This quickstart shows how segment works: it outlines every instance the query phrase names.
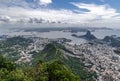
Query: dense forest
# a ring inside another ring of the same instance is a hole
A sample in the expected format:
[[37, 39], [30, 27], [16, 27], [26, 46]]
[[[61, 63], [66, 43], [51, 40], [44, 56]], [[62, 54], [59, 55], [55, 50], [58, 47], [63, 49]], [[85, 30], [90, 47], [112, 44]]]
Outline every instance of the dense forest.
[[27, 67], [23, 69], [21, 69], [17, 68], [16, 64], [5, 58], [1, 55], [0, 56], [0, 80], [3, 81], [82, 81], [79, 77], [72, 73], [62, 62], [58, 61], [54, 61], [50, 63], [48, 63], [40, 61], [33, 67]]

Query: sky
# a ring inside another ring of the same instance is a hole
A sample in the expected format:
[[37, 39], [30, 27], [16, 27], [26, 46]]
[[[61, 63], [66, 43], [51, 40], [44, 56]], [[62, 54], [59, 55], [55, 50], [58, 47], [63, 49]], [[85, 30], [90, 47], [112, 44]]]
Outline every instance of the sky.
[[0, 27], [39, 27], [101, 27], [116, 28], [120, 28], [120, 0], [0, 0]]

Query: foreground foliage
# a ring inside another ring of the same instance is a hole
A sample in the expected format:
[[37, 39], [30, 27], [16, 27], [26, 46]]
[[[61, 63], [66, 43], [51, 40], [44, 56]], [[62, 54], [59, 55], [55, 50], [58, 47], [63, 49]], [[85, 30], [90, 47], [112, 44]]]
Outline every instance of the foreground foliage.
[[81, 81], [78, 76], [77, 76], [70, 71], [63, 63], [59, 61], [55, 61], [51, 63], [48, 63], [40, 61], [33, 67], [27, 67], [24, 69], [18, 69], [15, 65], [15, 64], [11, 62], [2, 56], [0, 56], [0, 64], [2, 64], [2, 66], [0, 66], [0, 81]]

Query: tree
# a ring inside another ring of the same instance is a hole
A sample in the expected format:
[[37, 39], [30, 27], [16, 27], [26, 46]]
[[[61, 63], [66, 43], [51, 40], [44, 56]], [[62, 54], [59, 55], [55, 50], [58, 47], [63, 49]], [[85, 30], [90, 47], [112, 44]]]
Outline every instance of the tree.
[[64, 64], [59, 61], [56, 61], [48, 65], [49, 81], [82, 81], [77, 77], [79, 76], [77, 76], [70, 71]]
[[15, 68], [16, 70], [16, 66], [15, 63], [14, 63], [9, 60], [5, 58], [1, 55], [0, 56], [0, 69], [4, 68], [10, 71], [14, 70]]

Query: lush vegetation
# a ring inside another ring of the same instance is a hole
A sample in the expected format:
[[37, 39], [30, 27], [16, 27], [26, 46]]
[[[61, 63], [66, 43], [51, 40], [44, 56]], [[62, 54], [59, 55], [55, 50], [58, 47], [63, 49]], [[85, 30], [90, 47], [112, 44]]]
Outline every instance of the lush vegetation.
[[29, 45], [30, 42], [31, 44], [32, 40], [24, 38], [25, 37], [18, 36], [16, 37], [8, 38], [5, 42], [4, 46], [5, 45], [9, 46], [18, 45], [19, 45], [23, 47], [25, 47]]
[[[48, 63], [58, 60], [65, 64], [73, 73], [79, 76], [79, 78], [83, 79], [81, 80], [94, 81], [93, 78], [94, 76], [96, 78], [97, 77], [95, 72], [90, 72], [85, 69], [83, 64], [80, 59], [75, 58], [68, 56], [63, 53], [63, 51], [66, 51], [67, 49], [65, 47], [58, 44], [52, 43], [51, 43], [47, 45], [46, 46], [42, 52], [34, 57], [35, 59], [34, 58], [33, 63], [35, 63], [39, 60], [42, 60], [46, 62], [50, 62]], [[70, 51], [69, 53], [71, 53]]]
[[3, 54], [10, 59], [14, 61], [17, 61], [19, 59], [19, 55], [17, 54], [19, 54], [19, 50], [25, 50], [32, 41], [31, 39], [27, 39], [20, 36], [16, 37], [9, 38], [3, 41], [0, 41], [0, 54]]
[[62, 62], [58, 61], [56, 61], [49, 63], [44, 62], [40, 61], [33, 67], [28, 67], [24, 69], [18, 69], [13, 62], [12, 62], [8, 60], [2, 56], [0, 56], [0, 81], [83, 81], [79, 79], [79, 77], [72, 73]]
[[102, 40], [110, 44], [111, 46], [116, 47], [120, 47], [120, 42], [119, 38], [115, 38], [111, 36], [107, 36]]

